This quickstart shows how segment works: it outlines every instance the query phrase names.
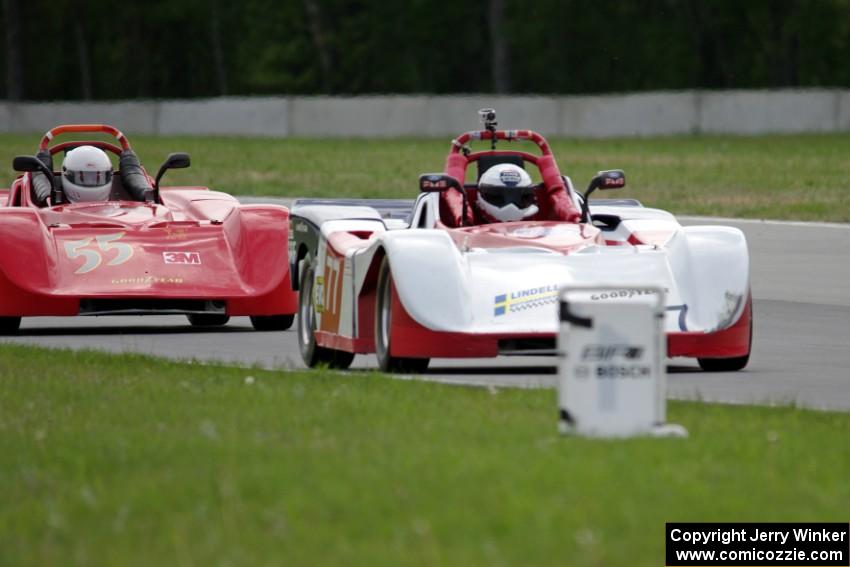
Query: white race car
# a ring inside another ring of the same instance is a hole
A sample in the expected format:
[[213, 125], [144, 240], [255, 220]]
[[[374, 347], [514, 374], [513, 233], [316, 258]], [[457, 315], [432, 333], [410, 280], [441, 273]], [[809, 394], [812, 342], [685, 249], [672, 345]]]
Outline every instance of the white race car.
[[[635, 200], [587, 200], [592, 190], [622, 187], [626, 179], [618, 169], [599, 173], [582, 197], [561, 174], [545, 138], [529, 130], [499, 130], [489, 121], [484, 130], [468, 132], [453, 140], [444, 173], [421, 175], [419, 196], [414, 200], [297, 200], [292, 209], [289, 247], [293, 285], [299, 292], [298, 336], [302, 357], [308, 366], [348, 367], [356, 354], [376, 353], [381, 370], [397, 372], [425, 372], [431, 357], [492, 357], [504, 354], [554, 354], [559, 321], [556, 307], [559, 288], [570, 285], [619, 286], [619, 290], [591, 295], [591, 300], [616, 301], [641, 293], [634, 288], [649, 286], [666, 289], [667, 354], [671, 357], [693, 357], [707, 371], [735, 371], [747, 366], [752, 342], [752, 305], [747, 244], [743, 233], [736, 228], [713, 226], [681, 226], [669, 212], [645, 207]], [[465, 183], [468, 164], [478, 163], [478, 177], [492, 165], [507, 163], [536, 167], [543, 182], [533, 186], [540, 212], [530, 220], [483, 224], [472, 209], [478, 190], [477, 183]], [[541, 153], [496, 150], [496, 141], [524, 141], [536, 144]], [[469, 142], [489, 139], [490, 150], [472, 152]]]

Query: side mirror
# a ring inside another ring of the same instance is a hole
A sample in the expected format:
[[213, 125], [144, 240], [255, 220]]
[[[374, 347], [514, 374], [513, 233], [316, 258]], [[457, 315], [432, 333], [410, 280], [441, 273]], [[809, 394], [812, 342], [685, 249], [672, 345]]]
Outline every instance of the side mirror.
[[459, 181], [454, 177], [441, 173], [432, 173], [430, 174], [422, 174], [419, 178], [419, 182], [420, 192], [428, 193], [437, 192], [443, 192], [451, 188], [462, 190]]
[[591, 181], [587, 193], [589, 193], [598, 188], [602, 190], [623, 188], [626, 184], [625, 173], [621, 170], [608, 170], [598, 172]]
[[191, 162], [189, 154], [178, 152], [169, 154], [162, 167], [169, 169], [176, 169], [187, 168], [190, 166]]
[[461, 226], [465, 226], [469, 208], [467, 192], [464, 186], [455, 177], [442, 173], [432, 173], [430, 174], [421, 174], [419, 180], [420, 192], [429, 193], [440, 193], [452, 189], [458, 190], [462, 196], [462, 209]]
[[20, 172], [29, 172], [42, 171], [48, 168], [38, 159], [34, 156], [24, 155], [16, 156], [13, 160], [13, 170]]
[[161, 166], [156, 176], [155, 181], [154, 188], [158, 198], [160, 180], [167, 170], [172, 169], [177, 169], [188, 168], [191, 162], [189, 154], [185, 153], [172, 153], [167, 156], [165, 161]]
[[625, 175], [623, 170], [607, 170], [598, 172], [592, 179], [584, 195], [582, 211], [582, 222], [588, 222], [590, 217], [589, 212], [589, 197], [591, 193], [597, 189], [605, 190], [612, 189], [617, 189], [625, 187], [626, 183]]
[[185, 153], [170, 153], [165, 161], [161, 166], [156, 176], [155, 183], [156, 188], [158, 189], [160, 180], [166, 171], [170, 169], [177, 169], [188, 168], [190, 165], [190, 156]]
[[13, 158], [13, 170], [20, 172], [39, 172], [44, 174], [50, 185], [50, 202], [54, 205], [60, 204], [64, 198], [62, 192], [57, 187], [53, 173], [48, 166], [44, 164], [41, 160], [34, 156], [24, 155]]

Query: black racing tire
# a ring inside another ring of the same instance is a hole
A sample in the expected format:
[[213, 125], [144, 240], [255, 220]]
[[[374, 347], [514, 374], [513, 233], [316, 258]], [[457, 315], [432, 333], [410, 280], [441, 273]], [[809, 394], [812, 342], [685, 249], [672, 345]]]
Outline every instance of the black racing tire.
[[749, 354], [744, 356], [732, 358], [699, 358], [698, 362], [701, 369], [707, 372], [726, 372], [739, 371], [746, 367], [749, 361]]
[[199, 314], [187, 314], [187, 318], [192, 327], [214, 327], [223, 326], [228, 323], [230, 317], [226, 315], [214, 314], [206, 314], [203, 313]]
[[700, 367], [703, 371], [710, 372], [732, 372], [744, 369], [748, 364], [752, 349], [753, 335], [753, 311], [752, 300], [750, 297], [749, 302], [749, 347], [746, 355], [740, 357], [728, 358], [698, 358], [697, 360]]
[[300, 352], [305, 365], [311, 368], [326, 366], [333, 369], [346, 369], [352, 364], [355, 354], [349, 352], [326, 348], [318, 345], [315, 338], [315, 308], [313, 300], [314, 269], [308, 256], [305, 260], [300, 280], [298, 300], [298, 315], [297, 334]]
[[420, 374], [426, 372], [430, 361], [430, 358], [413, 358], [395, 357], [390, 355], [391, 350], [392, 306], [392, 277], [388, 259], [384, 257], [379, 272], [375, 306], [375, 349], [380, 369], [385, 372], [394, 373], [407, 373]]
[[252, 325], [256, 331], [281, 331], [289, 329], [292, 325], [294, 321], [294, 315], [274, 315], [270, 316], [251, 316], [250, 318]]
[[21, 322], [22, 317], [11, 317], [5, 316], [0, 318], [0, 335], [11, 335], [16, 334], [19, 329]]

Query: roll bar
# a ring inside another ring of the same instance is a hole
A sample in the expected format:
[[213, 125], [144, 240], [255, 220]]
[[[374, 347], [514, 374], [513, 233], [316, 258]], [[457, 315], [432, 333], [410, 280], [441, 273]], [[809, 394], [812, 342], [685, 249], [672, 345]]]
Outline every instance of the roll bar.
[[115, 137], [121, 146], [122, 150], [127, 150], [131, 149], [130, 143], [121, 131], [112, 126], [103, 124], [72, 124], [58, 126], [46, 132], [39, 145], [39, 149], [43, 150], [48, 148], [49, 143], [57, 136], [68, 133], [105, 133]]

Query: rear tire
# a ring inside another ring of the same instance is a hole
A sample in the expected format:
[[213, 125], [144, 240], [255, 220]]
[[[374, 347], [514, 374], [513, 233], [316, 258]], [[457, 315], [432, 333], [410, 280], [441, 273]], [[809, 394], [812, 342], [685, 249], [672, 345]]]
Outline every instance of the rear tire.
[[272, 316], [251, 316], [250, 319], [255, 330], [260, 331], [281, 331], [289, 329], [292, 325], [294, 321], [294, 315], [276, 315]]
[[21, 317], [0, 317], [0, 335], [9, 335], [16, 334], [19, 329], [21, 322]]
[[187, 318], [192, 327], [216, 327], [225, 325], [229, 321], [230, 317], [226, 315], [212, 314], [188, 314]]
[[375, 348], [379, 366], [382, 371], [392, 373], [425, 373], [431, 360], [428, 358], [408, 358], [391, 356], [392, 300], [392, 277], [388, 260], [385, 256], [380, 268], [376, 293], [375, 330]]
[[752, 349], [753, 331], [753, 314], [752, 299], [749, 299], [749, 342], [748, 351], [746, 355], [740, 357], [728, 358], [698, 358], [697, 360], [701, 369], [707, 372], [729, 372], [741, 370], [747, 366]]
[[346, 369], [353, 363], [354, 353], [321, 347], [317, 344], [315, 336], [315, 309], [313, 301], [314, 295], [313, 287], [314, 281], [314, 269], [308, 257], [305, 261], [305, 268], [302, 272], [299, 288], [298, 303], [298, 320], [297, 331], [299, 348], [303, 361], [308, 367], [313, 368], [324, 364], [333, 369]]

